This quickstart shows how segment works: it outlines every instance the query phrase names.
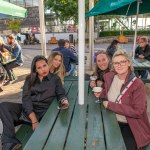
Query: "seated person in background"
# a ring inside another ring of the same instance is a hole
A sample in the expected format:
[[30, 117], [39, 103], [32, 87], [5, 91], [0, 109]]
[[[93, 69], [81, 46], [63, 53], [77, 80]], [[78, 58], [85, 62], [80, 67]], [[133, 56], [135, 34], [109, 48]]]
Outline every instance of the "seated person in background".
[[105, 108], [116, 113], [116, 117], [121, 130], [121, 131], [126, 147], [127, 150], [136, 150], [145, 146], [149, 144], [150, 144], [150, 126], [147, 114], [147, 106], [146, 93], [144, 85], [141, 79], [137, 78], [133, 72], [132, 69], [132, 64], [128, 56], [125, 52], [121, 51], [116, 51], [112, 59], [112, 72], [110, 72], [104, 75], [105, 84], [104, 88], [105, 87], [100, 94], [95, 94], [95, 96], [100, 96], [100, 98], [105, 98], [109, 100], [107, 101], [103, 101], [103, 104]]
[[113, 55], [120, 47], [120, 42], [117, 40], [113, 40], [112, 42], [108, 47], [106, 51], [109, 57], [112, 59]]
[[5, 65], [4, 66], [5, 70], [6, 69], [9, 79], [9, 82], [7, 83], [11, 83], [16, 80], [16, 78], [13, 72], [13, 68], [20, 66], [24, 65], [23, 64], [22, 51], [21, 46], [17, 43], [19, 42], [15, 41], [15, 36], [13, 34], [6, 36], [8, 45], [9, 47], [10, 45], [10, 52], [16, 59], [16, 60]]
[[[21, 147], [21, 145], [20, 141], [16, 138], [14, 126], [25, 123], [32, 125], [32, 129], [35, 130], [38, 126], [38, 124], [41, 119], [44, 115], [54, 99], [54, 97], [57, 97], [58, 101], [62, 104], [66, 106], [68, 106], [68, 100], [65, 94], [65, 90], [63, 89], [62, 84], [60, 78], [56, 75], [49, 72], [49, 68], [47, 63], [47, 59], [43, 56], [35, 56], [33, 60], [31, 66], [31, 71], [30, 75], [27, 76], [23, 87], [22, 104], [9, 102], [5, 102], [0, 104], [0, 117], [2, 120], [3, 125], [2, 144], [2, 150], [10, 150], [14, 149]], [[25, 116], [23, 120], [23, 116], [21, 119], [22, 114]]]
[[[71, 43], [67, 40], [65, 40], [65, 46], [64, 47], [68, 49], [76, 56], [78, 56], [77, 52], [73, 44], [69, 44]], [[74, 68], [72, 72], [72, 74], [74, 77], [77, 73], [76, 74], [77, 67], [76, 69], [76, 64], [72, 64], [72, 68]]]
[[74, 45], [72, 44], [70, 44], [69, 40], [65, 40], [65, 46], [64, 47], [71, 50], [71, 52], [73, 52], [77, 57], [77, 52]]
[[64, 47], [65, 45], [65, 40], [61, 39], [58, 41], [58, 46], [60, 47], [53, 49], [53, 51], [57, 51], [61, 52], [63, 56], [63, 60], [66, 72], [66, 76], [71, 75], [75, 75], [73, 74], [74, 72], [74, 64], [77, 64], [78, 62], [77, 56], [76, 56], [68, 49]]
[[146, 60], [150, 61], [150, 45], [148, 43], [148, 38], [144, 36], [142, 36], [141, 38], [140, 36], [139, 42], [139, 46], [136, 48], [135, 53], [135, 57], [137, 58], [144, 59], [148, 59]]
[[93, 75], [93, 76], [97, 76], [95, 77], [98, 79], [94, 80], [91, 79], [90, 83], [90, 87], [93, 88], [97, 86], [101, 86], [100, 87], [103, 85], [104, 81], [103, 75], [108, 72], [110, 71], [110, 59], [109, 57], [105, 51], [100, 51], [96, 53], [96, 62], [95, 71]]
[[63, 57], [61, 53], [57, 51], [55, 52], [51, 52], [50, 56], [48, 58], [48, 65], [50, 69], [50, 72], [56, 74], [58, 75], [56, 76], [59, 76], [62, 82], [62, 85], [64, 83], [65, 71], [64, 65], [63, 62]]
[[[144, 36], [142, 36], [141, 38], [140, 36], [139, 42], [139, 46], [136, 48], [135, 53], [135, 58], [145, 59], [149, 61], [150, 61], [150, 45], [148, 43], [148, 38]], [[148, 76], [148, 71], [146, 70], [142, 71], [144, 70], [140, 71], [138, 71], [140, 76], [142, 77], [140, 78], [146, 79]]]
[[10, 47], [5, 44], [2, 37], [0, 37], [0, 52], [6, 52], [10, 50]]

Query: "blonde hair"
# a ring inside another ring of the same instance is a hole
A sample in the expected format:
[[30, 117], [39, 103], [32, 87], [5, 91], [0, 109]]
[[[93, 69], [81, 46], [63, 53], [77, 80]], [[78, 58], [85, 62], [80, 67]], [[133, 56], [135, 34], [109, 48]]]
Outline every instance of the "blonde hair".
[[[123, 50], [117, 50], [114, 54], [112, 58], [112, 63], [113, 63], [115, 57], [119, 56], [123, 56], [124, 57], [130, 62], [131, 66], [130, 65], [129, 70], [133, 72], [134, 70], [132, 64], [132, 62], [128, 54]], [[112, 71], [116, 72], [115, 71], [115, 70], [113, 66], [113, 64], [111, 70]]]
[[60, 52], [56, 51], [57, 52], [52, 52], [48, 58], [48, 64], [50, 69], [52, 67], [52, 63], [54, 59], [57, 55], [61, 56], [62, 59], [61, 62], [60, 66], [57, 68], [55, 68], [54, 73], [58, 75], [60, 78], [62, 82], [63, 83], [65, 75], [65, 68], [63, 62], [63, 56]]
[[140, 37], [140, 40], [142, 40], [147, 43], [148, 43], [148, 37], [144, 36]]

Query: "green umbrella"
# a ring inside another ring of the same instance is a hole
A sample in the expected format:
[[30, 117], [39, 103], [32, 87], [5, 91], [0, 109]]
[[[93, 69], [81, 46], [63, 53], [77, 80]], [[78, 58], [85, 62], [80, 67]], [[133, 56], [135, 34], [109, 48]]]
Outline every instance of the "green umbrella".
[[95, 6], [95, 7], [90, 10], [90, 11], [85, 15], [91, 17], [89, 16], [106, 15], [124, 15], [128, 16], [132, 15], [136, 15], [136, 22], [135, 35], [134, 39], [133, 54], [133, 59], [135, 54], [136, 40], [137, 34], [137, 30], [138, 14], [141, 14], [150, 13], [150, 0], [100, 0]]
[[136, 0], [102, 0], [98, 2], [86, 15], [86, 16], [90, 16], [105, 15], [125, 15], [127, 16], [136, 15], [137, 11], [137, 1], [141, 2], [140, 5], [139, 9], [138, 14], [141, 14], [150, 13], [150, 0], [140, 0], [142, 1]]
[[15, 5], [2, 0], [0, 0], [0, 18], [25, 18], [26, 16], [26, 9]]

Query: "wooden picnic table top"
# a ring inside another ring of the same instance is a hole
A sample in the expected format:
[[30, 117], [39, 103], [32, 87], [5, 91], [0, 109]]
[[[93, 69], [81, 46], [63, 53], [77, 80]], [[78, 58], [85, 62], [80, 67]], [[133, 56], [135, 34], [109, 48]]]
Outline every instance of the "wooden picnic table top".
[[89, 81], [85, 81], [85, 105], [78, 105], [78, 81], [74, 79], [68, 78], [69, 80], [65, 81], [64, 87], [69, 100], [69, 109], [65, 110], [58, 110], [57, 107], [58, 104], [56, 100], [53, 101], [47, 112], [42, 119], [37, 130], [33, 133], [30, 139], [25, 146], [24, 150], [34, 149], [39, 150], [84, 150], [85, 148], [88, 150], [94, 150], [98, 149], [105, 150], [113, 150], [111, 149], [120, 150], [125, 150], [125, 147], [118, 124], [116, 120], [115, 114], [110, 111], [106, 110], [103, 106], [95, 103], [96, 98], [93, 93], [89, 87]]
[[137, 58], [132, 60], [133, 66], [135, 70], [150, 70], [150, 61], [149, 61], [145, 59], [141, 59]]

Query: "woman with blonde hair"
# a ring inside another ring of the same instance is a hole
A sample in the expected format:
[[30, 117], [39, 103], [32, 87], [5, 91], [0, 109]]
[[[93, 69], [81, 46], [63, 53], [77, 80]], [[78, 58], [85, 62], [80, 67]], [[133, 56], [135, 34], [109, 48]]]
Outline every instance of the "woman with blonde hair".
[[115, 113], [116, 113], [116, 118], [118, 122], [126, 147], [127, 150], [136, 150], [140, 148], [142, 148], [149, 144], [150, 144], [150, 125], [147, 114], [147, 104], [146, 93], [145, 89], [144, 84], [141, 79], [137, 78], [134, 73], [132, 69], [132, 63], [128, 56], [125, 52], [121, 51], [116, 51], [112, 59], [112, 67], [113, 65], [112, 71], [104, 75], [105, 87], [100, 94], [95, 94], [95, 96], [100, 96], [100, 98], [105, 98], [109, 101], [104, 101], [103, 104], [105, 108]]
[[65, 75], [65, 69], [63, 63], [63, 56], [60, 52], [56, 51], [54, 52], [52, 52], [49, 57], [48, 59], [48, 63], [50, 70], [51, 73], [57, 74], [60, 78], [63, 84]]

